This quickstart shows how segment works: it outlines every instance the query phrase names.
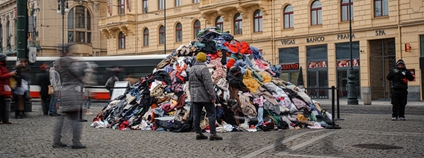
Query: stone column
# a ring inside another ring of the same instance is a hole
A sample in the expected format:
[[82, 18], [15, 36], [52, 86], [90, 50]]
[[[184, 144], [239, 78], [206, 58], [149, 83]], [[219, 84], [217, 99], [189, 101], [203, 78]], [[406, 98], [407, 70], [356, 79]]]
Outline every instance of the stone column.
[[16, 37], [16, 32], [15, 23], [14, 16], [14, 12], [11, 12], [9, 16], [10, 27], [11, 35], [12, 35], [10, 40], [12, 41], [10, 41], [11, 47], [12, 52], [13, 50], [14, 48], [15, 50], [16, 44], [15, 46], [16, 40], [15, 41]]

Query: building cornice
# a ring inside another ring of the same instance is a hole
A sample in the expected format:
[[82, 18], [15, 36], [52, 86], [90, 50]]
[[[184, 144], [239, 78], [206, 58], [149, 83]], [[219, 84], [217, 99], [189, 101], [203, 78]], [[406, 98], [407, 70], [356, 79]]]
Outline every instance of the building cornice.
[[412, 26], [419, 25], [424, 25], [424, 20], [420, 19], [421, 20], [413, 20], [401, 22], [400, 27]]
[[16, 0], [10, 0], [8, 1], [3, 2], [5, 3], [0, 4], [0, 9], [1, 9], [13, 4], [16, 4]]

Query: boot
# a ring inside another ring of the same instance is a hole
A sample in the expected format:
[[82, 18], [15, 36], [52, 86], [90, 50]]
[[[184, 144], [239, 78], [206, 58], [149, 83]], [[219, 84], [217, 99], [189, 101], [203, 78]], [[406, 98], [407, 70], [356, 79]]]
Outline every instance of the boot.
[[27, 118], [26, 114], [25, 114], [24, 110], [21, 110], [21, 117], [23, 118]]
[[207, 139], [209, 137], [205, 136], [202, 132], [195, 132], [197, 133], [196, 137], [196, 141], [197, 140]]
[[61, 143], [60, 141], [55, 143], [51, 146], [54, 148], [62, 148], [67, 146], [67, 145], [62, 143], [62, 141]]
[[73, 143], [72, 147], [71, 145], [72, 149], [85, 149], [86, 147], [86, 146], [80, 143]]
[[20, 115], [20, 111], [16, 109], [15, 112], [15, 119], [20, 119], [21, 117]]
[[217, 135], [216, 132], [211, 132], [211, 134], [209, 138], [209, 140], [223, 140], [223, 138]]

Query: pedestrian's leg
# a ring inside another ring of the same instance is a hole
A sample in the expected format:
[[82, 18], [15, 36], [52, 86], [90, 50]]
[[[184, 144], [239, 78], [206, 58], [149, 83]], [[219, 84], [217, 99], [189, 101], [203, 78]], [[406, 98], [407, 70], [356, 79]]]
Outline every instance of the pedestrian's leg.
[[392, 106], [392, 119], [396, 119], [395, 120], [399, 117], [400, 99], [400, 96], [398, 96], [397, 92], [396, 92], [392, 90], [392, 102], [391, 100]]
[[61, 140], [62, 134], [61, 136], [62, 132], [62, 131], [64, 119], [65, 116], [58, 116], [60, 117], [56, 117], [56, 118], [53, 125], [53, 143], [52, 147], [55, 148], [62, 147], [66, 147], [67, 145], [62, 143]]
[[68, 115], [71, 120], [72, 136], [73, 134], [72, 143], [72, 148], [75, 149], [82, 149], [87, 147], [83, 145], [82, 145], [80, 141], [81, 140], [82, 130], [83, 127], [81, 122], [79, 120], [79, 111], [75, 111], [77, 112], [68, 113]]
[[49, 114], [54, 116], [55, 115], [57, 114], [56, 106], [57, 100], [57, 94], [53, 94], [52, 93], [51, 98], [49, 105]]
[[0, 123], [1, 123], [5, 122], [4, 123], [8, 122], [8, 117], [6, 117], [6, 109], [5, 96], [0, 96]]
[[192, 103], [193, 109], [193, 122], [194, 130], [195, 130], [197, 135], [196, 136], [196, 140], [205, 139], [209, 138], [203, 134], [201, 129], [200, 126], [201, 112], [202, 114], [203, 104], [201, 103]]
[[399, 110], [399, 116], [401, 120], [405, 120], [405, 109], [407, 102], [407, 95], [408, 93], [406, 89], [405, 91], [401, 93]]
[[211, 140], [222, 140], [222, 137], [221, 137], [217, 135], [215, 123], [216, 123], [216, 109], [214, 104], [210, 102], [211, 103], [204, 103], [208, 118], [209, 121], [210, 131], [211, 134], [209, 138]]

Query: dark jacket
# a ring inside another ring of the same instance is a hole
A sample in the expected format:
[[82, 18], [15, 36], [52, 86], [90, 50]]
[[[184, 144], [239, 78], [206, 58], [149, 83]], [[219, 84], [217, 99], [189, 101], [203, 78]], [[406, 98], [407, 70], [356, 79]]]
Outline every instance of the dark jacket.
[[387, 78], [390, 82], [391, 80], [391, 88], [395, 90], [404, 90], [408, 89], [408, 81], [406, 80], [413, 81], [414, 79], [414, 78], [410, 71], [405, 68], [401, 69], [395, 68], [394, 70], [393, 68], [387, 76]]
[[48, 91], [48, 87], [50, 84], [49, 72], [43, 71], [42, 72], [38, 77], [37, 79], [37, 83], [40, 87], [40, 96], [43, 98], [47, 98], [49, 96]]
[[231, 69], [227, 76], [227, 80], [229, 84], [229, 86], [236, 88], [243, 91], [247, 90], [247, 88], [243, 82], [243, 75], [240, 70], [240, 68], [236, 67]]
[[2, 60], [0, 63], [0, 96], [5, 96], [6, 94], [5, 89], [4, 91], [4, 86], [7, 85], [9, 85], [9, 78], [11, 77], [9, 73], [9, 72], [5, 66], [4, 62]]
[[17, 73], [16, 76], [12, 77], [16, 80], [16, 87], [21, 87], [22, 85], [22, 79], [26, 80], [27, 81], [28, 81], [26, 73], [26, 67], [24, 66], [18, 66], [13, 70], [16, 70]]
[[213, 84], [211, 75], [205, 63], [197, 61], [194, 65], [194, 66], [190, 68], [188, 75], [189, 75], [189, 83], [190, 97], [192, 102], [210, 102], [215, 99], [216, 99], [216, 96], [213, 88]]

